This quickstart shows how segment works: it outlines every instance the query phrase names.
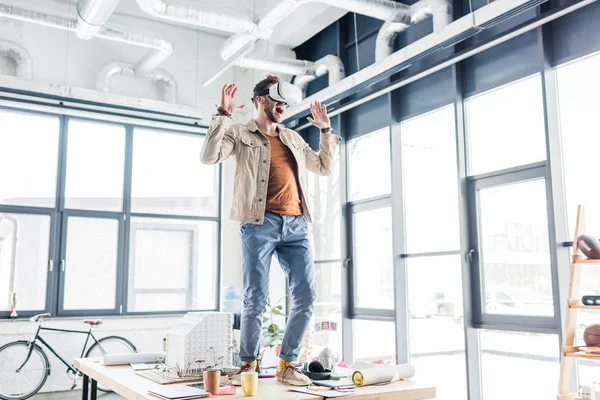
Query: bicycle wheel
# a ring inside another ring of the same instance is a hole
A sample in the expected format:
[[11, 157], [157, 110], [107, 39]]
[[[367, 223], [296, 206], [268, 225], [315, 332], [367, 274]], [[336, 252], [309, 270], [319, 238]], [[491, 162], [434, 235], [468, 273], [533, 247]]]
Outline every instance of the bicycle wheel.
[[[101, 357], [106, 354], [116, 354], [133, 353], [137, 352], [136, 347], [128, 340], [122, 337], [116, 336], [109, 336], [100, 339], [89, 348], [85, 355], [86, 358], [91, 357]], [[99, 384], [97, 386], [98, 390], [105, 392], [111, 392], [111, 390]]]
[[0, 399], [5, 400], [23, 400], [32, 397], [43, 387], [50, 372], [50, 365], [47, 356], [39, 346], [35, 345], [32, 350], [30, 357], [27, 359], [30, 347], [29, 342], [25, 341], [12, 342], [0, 347]]

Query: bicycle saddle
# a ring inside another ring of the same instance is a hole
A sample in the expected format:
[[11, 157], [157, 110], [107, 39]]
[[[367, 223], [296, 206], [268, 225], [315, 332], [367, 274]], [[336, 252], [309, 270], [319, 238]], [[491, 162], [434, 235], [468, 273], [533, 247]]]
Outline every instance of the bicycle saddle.
[[94, 326], [102, 324], [104, 322], [100, 319], [95, 320], [87, 319], [82, 322], [85, 324], [89, 324], [90, 326]]
[[32, 322], [37, 322], [42, 319], [50, 317], [52, 315], [49, 313], [45, 313], [43, 314], [39, 314], [34, 316], [29, 319]]

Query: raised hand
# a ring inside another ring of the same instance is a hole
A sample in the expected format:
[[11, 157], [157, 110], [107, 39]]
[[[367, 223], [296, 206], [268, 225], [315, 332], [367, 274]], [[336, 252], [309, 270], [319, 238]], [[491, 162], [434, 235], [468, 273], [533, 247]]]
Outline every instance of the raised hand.
[[246, 105], [236, 106], [235, 103], [235, 95], [238, 89], [234, 83], [229, 85], [224, 85], [222, 92], [221, 104], [220, 105], [223, 109], [231, 114], [239, 110], [243, 109]]
[[325, 104], [321, 105], [321, 102], [316, 101], [310, 104], [310, 110], [313, 118], [307, 117], [308, 121], [315, 126], [321, 129], [328, 128], [331, 126], [329, 118], [327, 114], [327, 109]]

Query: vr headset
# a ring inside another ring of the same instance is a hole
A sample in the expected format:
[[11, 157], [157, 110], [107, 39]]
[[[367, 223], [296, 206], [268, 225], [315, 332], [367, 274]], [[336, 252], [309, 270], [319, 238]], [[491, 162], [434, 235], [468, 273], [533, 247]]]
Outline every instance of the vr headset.
[[269, 97], [272, 101], [285, 103], [289, 105], [294, 105], [300, 103], [302, 100], [302, 91], [297, 87], [289, 83], [285, 82], [279, 82], [272, 85], [267, 89], [254, 93], [252, 100], [254, 102], [256, 97], [265, 95]]

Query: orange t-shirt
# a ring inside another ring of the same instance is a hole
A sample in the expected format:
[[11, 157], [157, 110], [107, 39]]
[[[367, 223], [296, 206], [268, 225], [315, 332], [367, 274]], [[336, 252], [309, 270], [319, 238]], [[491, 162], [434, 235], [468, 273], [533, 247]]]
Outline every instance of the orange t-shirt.
[[284, 215], [302, 215], [302, 207], [296, 173], [297, 165], [295, 158], [290, 149], [282, 143], [279, 137], [274, 137], [269, 135], [265, 135], [269, 138], [271, 151], [270, 168], [266, 206], [266, 211], [269, 211]]

